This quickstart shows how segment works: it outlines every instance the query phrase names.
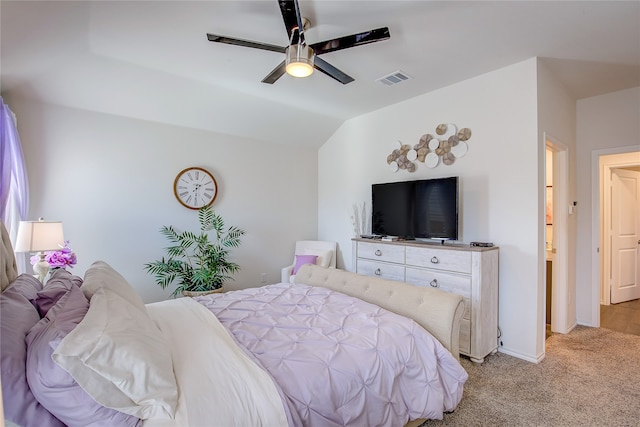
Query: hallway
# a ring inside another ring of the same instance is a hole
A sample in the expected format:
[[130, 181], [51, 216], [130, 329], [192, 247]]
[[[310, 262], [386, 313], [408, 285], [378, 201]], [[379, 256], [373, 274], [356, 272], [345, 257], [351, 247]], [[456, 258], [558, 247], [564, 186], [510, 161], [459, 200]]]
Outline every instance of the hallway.
[[600, 305], [600, 327], [617, 331], [640, 336], [640, 299], [634, 300], [622, 303], [609, 305]]

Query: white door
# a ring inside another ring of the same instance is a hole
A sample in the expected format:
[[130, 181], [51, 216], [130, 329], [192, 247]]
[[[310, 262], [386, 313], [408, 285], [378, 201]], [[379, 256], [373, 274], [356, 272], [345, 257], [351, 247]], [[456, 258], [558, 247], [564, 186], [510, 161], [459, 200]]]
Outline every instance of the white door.
[[640, 173], [619, 169], [612, 169], [611, 206], [611, 245], [612, 249], [611, 266], [611, 303], [618, 303], [640, 298], [640, 207]]

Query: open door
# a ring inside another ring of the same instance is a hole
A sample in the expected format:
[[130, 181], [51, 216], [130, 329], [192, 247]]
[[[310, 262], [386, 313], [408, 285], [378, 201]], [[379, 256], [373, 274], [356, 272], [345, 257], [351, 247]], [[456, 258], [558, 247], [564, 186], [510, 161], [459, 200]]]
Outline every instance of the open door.
[[546, 148], [552, 152], [550, 180], [545, 183], [552, 188], [547, 197], [551, 203], [551, 238], [547, 237], [551, 244], [546, 251], [547, 259], [551, 260], [552, 267], [550, 272], [551, 290], [550, 304], [551, 308], [551, 332], [567, 334], [575, 324], [575, 299], [572, 292], [569, 288], [569, 248], [568, 227], [569, 215], [574, 213], [569, 210], [569, 168], [568, 163], [569, 155], [567, 146], [545, 133]]
[[611, 304], [619, 303], [640, 298], [640, 213], [640, 173], [621, 169], [612, 169], [611, 184]]

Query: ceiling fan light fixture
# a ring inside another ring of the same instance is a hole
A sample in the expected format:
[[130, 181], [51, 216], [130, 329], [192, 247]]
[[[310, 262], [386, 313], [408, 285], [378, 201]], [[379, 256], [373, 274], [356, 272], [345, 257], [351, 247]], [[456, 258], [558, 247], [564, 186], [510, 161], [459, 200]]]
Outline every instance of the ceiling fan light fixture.
[[315, 52], [310, 47], [305, 44], [296, 44], [288, 46], [286, 53], [286, 73], [294, 77], [307, 77], [313, 73]]

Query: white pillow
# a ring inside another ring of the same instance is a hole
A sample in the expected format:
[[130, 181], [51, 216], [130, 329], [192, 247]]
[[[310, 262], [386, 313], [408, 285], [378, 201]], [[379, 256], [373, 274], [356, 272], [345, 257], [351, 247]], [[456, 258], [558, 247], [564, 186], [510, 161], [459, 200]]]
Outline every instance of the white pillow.
[[84, 390], [102, 405], [143, 419], [154, 418], [173, 418], [178, 394], [169, 344], [146, 312], [106, 287], [98, 287], [91, 297], [89, 310], [79, 325], [62, 340], [52, 356], [53, 360], [70, 374]]
[[146, 309], [144, 303], [141, 298], [121, 274], [104, 261], [95, 261], [86, 272], [81, 289], [89, 301], [96, 291], [101, 288], [106, 287], [111, 291], [132, 304], [146, 313]]

